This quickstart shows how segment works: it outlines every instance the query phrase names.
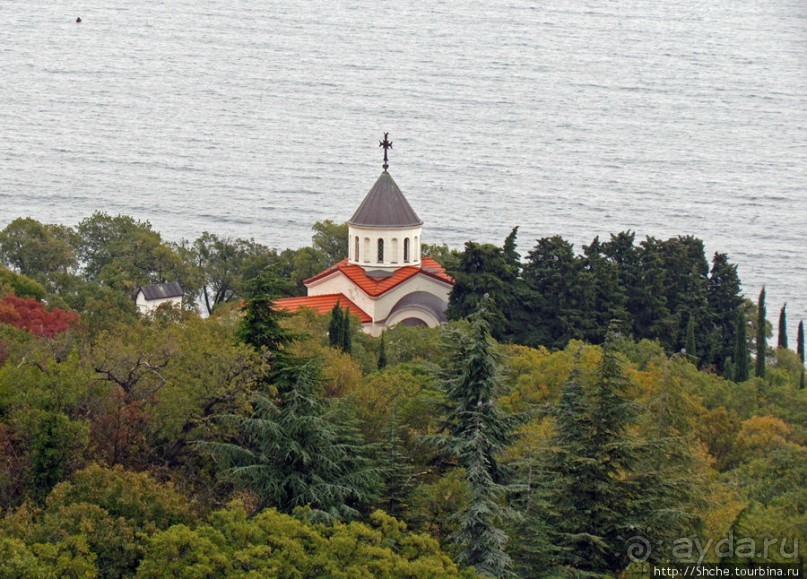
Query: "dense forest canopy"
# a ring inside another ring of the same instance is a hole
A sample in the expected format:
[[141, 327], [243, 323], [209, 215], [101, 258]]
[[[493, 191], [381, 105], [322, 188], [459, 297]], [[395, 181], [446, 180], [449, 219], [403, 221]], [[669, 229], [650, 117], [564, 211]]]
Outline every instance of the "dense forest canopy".
[[[701, 240], [691, 237], [636, 240], [629, 231], [584, 246], [580, 255], [561, 237], [544, 238], [521, 257], [515, 229], [501, 247], [469, 241], [462, 250], [424, 245], [424, 253], [441, 261], [456, 280], [446, 328], [395, 327], [376, 339], [361, 333], [358, 320], [339, 308], [323, 317], [307, 310], [291, 316], [272, 309], [274, 298], [304, 293], [302, 281], [346, 255], [346, 226], [327, 222], [315, 224], [312, 247], [277, 252], [252, 241], [205, 233], [194, 241], [169, 244], [146, 222], [97, 212], [74, 228], [18, 218], [0, 232], [0, 576], [390, 576], [615, 576], [648, 562], [803, 563], [807, 560], [807, 412], [803, 322], [791, 351], [784, 307], [778, 314], [778, 341], [766, 316], [765, 292], [751, 300], [742, 294], [736, 266], [721, 252], [706, 258]], [[149, 316], [137, 315], [131, 293], [138, 285], [178, 280], [186, 292], [183, 310], [164, 308]], [[735, 548], [718, 552], [713, 546], [729, 536]]]

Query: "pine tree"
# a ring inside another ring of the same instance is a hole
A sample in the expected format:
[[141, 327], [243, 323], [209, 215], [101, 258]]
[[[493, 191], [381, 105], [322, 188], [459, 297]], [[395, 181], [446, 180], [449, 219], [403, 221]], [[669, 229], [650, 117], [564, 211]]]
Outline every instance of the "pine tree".
[[788, 348], [787, 326], [786, 317], [786, 304], [784, 304], [780, 311], [778, 326], [778, 348]]
[[385, 342], [385, 335], [386, 334], [382, 333], [380, 343], [378, 357], [377, 362], [377, 366], [379, 370], [383, 370], [387, 365], [387, 360]]
[[757, 334], [756, 339], [756, 376], [762, 378], [766, 376], [766, 352], [767, 348], [766, 325], [766, 315], [765, 300], [766, 294], [764, 285], [759, 295], [758, 304]]
[[747, 329], [747, 322], [745, 314], [742, 309], [738, 309], [736, 317], [736, 327], [735, 364], [734, 380], [738, 383], [746, 381], [749, 377], [750, 367], [746, 327]]
[[296, 507], [311, 506], [315, 517], [326, 521], [359, 516], [357, 508], [375, 502], [380, 482], [380, 471], [369, 458], [371, 448], [363, 444], [355, 424], [340, 411], [329, 411], [324, 401], [316, 395], [318, 369], [314, 361], [293, 365], [289, 374], [294, 375], [294, 383], [280, 390], [279, 403], [260, 395], [255, 397], [253, 413], [249, 416], [235, 415], [219, 416], [220, 420], [229, 425], [236, 433], [233, 441], [200, 443], [222, 462], [224, 478], [240, 488], [254, 492], [263, 507], [272, 506], [285, 513], [291, 513]]
[[283, 284], [270, 271], [265, 271], [249, 282], [249, 294], [244, 307], [244, 315], [237, 333], [241, 341], [260, 351], [264, 350], [268, 354], [271, 367], [269, 374], [265, 377], [265, 381], [273, 381], [282, 373], [289, 361], [289, 357], [285, 349], [296, 337], [281, 326], [281, 321], [289, 314], [273, 307], [273, 302], [282, 295]]
[[485, 311], [481, 308], [469, 318], [470, 326], [467, 334], [455, 329], [449, 336], [449, 346], [452, 353], [449, 365], [445, 370], [442, 381], [449, 407], [442, 429], [447, 434], [437, 439], [438, 446], [454, 455], [465, 470], [469, 496], [469, 506], [458, 515], [460, 527], [452, 539], [461, 547], [457, 561], [474, 567], [479, 574], [501, 576], [511, 568], [511, 559], [506, 550], [508, 538], [503, 529], [503, 524], [515, 515], [502, 504], [508, 487], [504, 486], [508, 474], [496, 458], [513, 439], [513, 431], [523, 419], [519, 416], [504, 416], [495, 401], [501, 384], [497, 363], [497, 358], [492, 349], [489, 323], [483, 317]]
[[339, 303], [337, 302], [332, 309], [331, 316], [328, 328], [329, 343], [332, 348], [342, 348], [343, 319], [342, 310]]

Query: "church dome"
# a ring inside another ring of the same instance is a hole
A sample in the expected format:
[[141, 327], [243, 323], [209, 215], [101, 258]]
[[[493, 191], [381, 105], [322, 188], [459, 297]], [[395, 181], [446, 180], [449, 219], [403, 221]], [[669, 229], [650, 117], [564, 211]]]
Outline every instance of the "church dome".
[[385, 170], [379, 177], [349, 221], [349, 225], [361, 227], [390, 227], [394, 228], [403, 227], [417, 227], [423, 224], [389, 173]]

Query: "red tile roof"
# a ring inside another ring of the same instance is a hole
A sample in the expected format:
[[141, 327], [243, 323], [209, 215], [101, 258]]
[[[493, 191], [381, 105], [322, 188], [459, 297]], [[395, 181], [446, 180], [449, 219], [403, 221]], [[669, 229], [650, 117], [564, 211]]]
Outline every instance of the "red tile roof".
[[329, 313], [337, 302], [343, 307], [348, 307], [351, 313], [359, 318], [362, 323], [368, 323], [372, 321], [371, 317], [361, 309], [346, 296], [340, 293], [315, 296], [284, 298], [279, 299], [274, 302], [274, 305], [279, 308], [291, 312], [295, 312], [302, 308], [309, 308], [321, 314]]
[[328, 276], [338, 271], [343, 274], [367, 294], [374, 297], [381, 295], [420, 273], [424, 274], [449, 284], [453, 285], [454, 281], [440, 264], [432, 258], [422, 258], [421, 267], [411, 266], [405, 266], [397, 269], [391, 276], [380, 279], [375, 279], [367, 275], [363, 268], [357, 265], [349, 264], [347, 259], [342, 260], [330, 268], [304, 281], [306, 286], [311, 283]]

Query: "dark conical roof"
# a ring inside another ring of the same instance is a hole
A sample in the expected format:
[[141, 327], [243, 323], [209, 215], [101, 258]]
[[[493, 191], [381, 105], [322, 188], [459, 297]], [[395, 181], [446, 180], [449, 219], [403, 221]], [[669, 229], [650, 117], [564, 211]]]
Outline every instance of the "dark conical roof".
[[349, 221], [349, 225], [362, 226], [397, 227], [417, 226], [423, 223], [418, 217], [389, 173], [384, 170]]

